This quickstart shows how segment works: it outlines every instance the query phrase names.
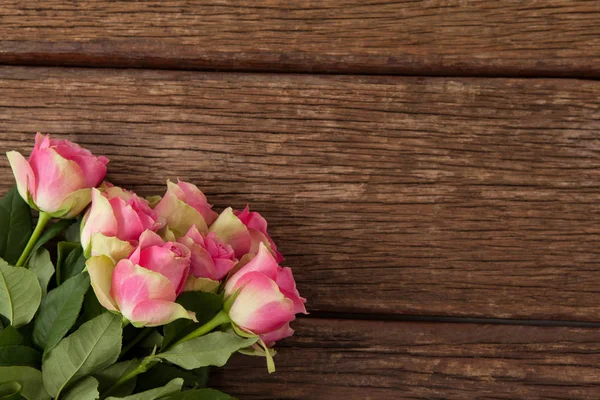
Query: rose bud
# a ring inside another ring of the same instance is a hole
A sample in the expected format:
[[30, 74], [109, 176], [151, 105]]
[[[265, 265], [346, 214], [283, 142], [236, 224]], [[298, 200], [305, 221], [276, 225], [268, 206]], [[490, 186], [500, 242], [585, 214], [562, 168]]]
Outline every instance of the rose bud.
[[211, 292], [217, 289], [222, 279], [233, 269], [237, 262], [234, 252], [231, 246], [222, 242], [214, 233], [209, 233], [207, 236], [203, 237], [195, 226], [192, 226], [185, 236], [181, 237], [178, 241], [186, 246], [191, 252], [190, 274], [184, 290], [189, 291], [206, 291]]
[[16, 180], [18, 191], [22, 198], [33, 208], [56, 218], [72, 218], [79, 214], [91, 201], [91, 189], [99, 184], [106, 174], [108, 159], [102, 156], [96, 157], [89, 151], [70, 141], [53, 139], [48, 135], [37, 133], [34, 148], [28, 160], [16, 151], [9, 151], [7, 155]]
[[235, 252], [236, 257], [241, 259], [244, 255], [249, 253], [256, 254], [261, 243], [272, 253], [278, 263], [284, 260], [282, 256], [278, 251], [275, 244], [267, 233], [267, 221], [257, 212], [249, 212], [248, 206], [242, 211], [233, 211], [230, 207], [224, 210], [210, 227], [209, 231], [215, 233], [226, 243], [232, 246]]
[[285, 259], [278, 250], [274, 242], [267, 232], [267, 221], [257, 212], [249, 212], [249, 206], [246, 206], [244, 210], [240, 211], [234, 211], [234, 213], [247, 228], [250, 234], [252, 241], [250, 252], [255, 254], [258, 250], [259, 244], [262, 243], [269, 249], [274, 256], [277, 262], [280, 263]]
[[213, 223], [218, 214], [211, 209], [204, 194], [193, 184], [181, 181], [176, 184], [167, 180], [167, 190], [160, 202], [156, 205], [155, 210], [159, 216], [164, 218], [169, 229], [178, 237], [185, 235], [191, 227], [195, 225], [201, 233], [207, 233], [208, 229], [207, 226]]
[[102, 192], [97, 189], [92, 189], [92, 205], [84, 217], [81, 226], [81, 241], [86, 257], [104, 255], [111, 257], [115, 262], [130, 255], [140, 236], [146, 230], [156, 230], [162, 227], [161, 221], [155, 211], [150, 208], [148, 201], [138, 196], [133, 192], [106, 183], [101, 186]]
[[272, 346], [276, 341], [294, 334], [289, 326], [289, 322], [294, 321], [296, 313], [307, 313], [304, 304], [306, 300], [300, 296], [298, 291], [290, 268], [281, 268], [264, 244], [260, 243], [257, 255], [249, 262], [231, 276], [225, 286], [225, 296], [226, 300], [235, 295], [233, 302], [228, 311], [231, 321], [239, 328], [248, 333], [259, 335], [268, 347]]
[[147, 230], [141, 235], [139, 245], [129, 258], [120, 260], [116, 265], [108, 256], [99, 256], [90, 258], [87, 262], [87, 268], [90, 275], [92, 287], [100, 303], [106, 308], [111, 311], [119, 312], [136, 327], [149, 327], [163, 325], [181, 318], [196, 320], [194, 314], [189, 312], [175, 301], [178, 294], [182, 291], [189, 272], [190, 252], [185, 246], [179, 243], [165, 242], [154, 232]]

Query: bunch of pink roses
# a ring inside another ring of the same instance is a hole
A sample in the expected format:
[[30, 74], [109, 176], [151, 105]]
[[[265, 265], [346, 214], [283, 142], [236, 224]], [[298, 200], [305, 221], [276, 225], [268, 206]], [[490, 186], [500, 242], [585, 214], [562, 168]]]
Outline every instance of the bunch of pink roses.
[[[306, 313], [305, 300], [299, 295], [291, 270], [279, 264], [284, 260], [267, 230], [267, 221], [257, 212], [227, 208], [219, 214], [213, 210], [203, 193], [192, 183], [167, 181], [166, 193], [161, 197], [143, 198], [134, 193], [104, 181], [108, 160], [66, 140], [57, 140], [37, 133], [33, 150], [28, 159], [13, 151], [7, 153], [22, 203], [11, 191], [3, 200], [10, 221], [0, 242], [16, 244], [16, 248], [0, 248], [0, 276], [6, 289], [0, 289], [0, 313], [16, 333], [21, 326], [32, 325], [31, 354], [39, 354], [26, 363], [0, 367], [0, 390], [5, 383], [18, 385], [20, 395], [28, 399], [66, 398], [87, 390], [90, 399], [130, 395], [135, 392], [148, 393], [159, 390], [170, 395], [194, 391], [208, 399], [214, 391], [198, 388], [202, 381], [186, 388], [186, 382], [177, 376], [158, 389], [153, 382], [140, 385], [146, 375], [164, 364], [205, 375], [203, 368], [211, 365], [222, 366], [234, 352], [265, 356], [270, 372], [274, 371], [272, 347], [277, 341], [293, 334], [290, 324], [298, 313]], [[63, 231], [70, 240], [59, 242], [56, 268], [43, 244]], [[24, 203], [39, 212], [36, 228], [31, 230], [31, 212], [24, 213]], [[0, 354], [2, 349], [4, 328], [0, 333]], [[37, 381], [42, 385], [34, 388], [31, 383]]]

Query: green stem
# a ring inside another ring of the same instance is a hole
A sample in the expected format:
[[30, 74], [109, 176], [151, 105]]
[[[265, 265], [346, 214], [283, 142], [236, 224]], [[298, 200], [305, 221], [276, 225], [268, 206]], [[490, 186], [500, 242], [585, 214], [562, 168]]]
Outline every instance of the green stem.
[[156, 355], [151, 355], [144, 358], [137, 367], [132, 370], [119, 378], [116, 383], [112, 386], [103, 394], [103, 398], [107, 397], [115, 391], [119, 387], [128, 381], [134, 378], [138, 375], [143, 373], [147, 371], [160, 362], [160, 361]]
[[[102, 397], [107, 397], [112, 393], [120, 386], [138, 375], [147, 371], [150, 369], [160, 361], [160, 354], [154, 354], [144, 358], [137, 367], [121, 377]], [[227, 323], [231, 321], [226, 311], [222, 309], [215, 317], [186, 336], [173, 344], [169, 348], [173, 347], [184, 342], [204, 335], [210, 332], [214, 329], [222, 324]], [[128, 345], [123, 352], [128, 351]]]
[[151, 334], [154, 330], [151, 328], [143, 328], [140, 333], [123, 348], [121, 352], [119, 357], [120, 359], [124, 357], [132, 348], [143, 340]]
[[204, 335], [208, 333], [217, 327], [223, 324], [231, 322], [227, 312], [225, 310], [221, 310], [215, 317], [206, 323], [176, 342], [172, 344], [169, 348], [174, 347], [182, 343], [190, 340]]
[[37, 224], [26, 246], [16, 264], [17, 267], [24, 265], [43, 230], [52, 217], [48, 214], [42, 211], [40, 211], [38, 219]]

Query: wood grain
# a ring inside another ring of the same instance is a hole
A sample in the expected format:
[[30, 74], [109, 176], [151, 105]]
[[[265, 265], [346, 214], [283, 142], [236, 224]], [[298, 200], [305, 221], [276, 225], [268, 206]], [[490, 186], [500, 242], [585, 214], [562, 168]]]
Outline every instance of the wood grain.
[[[147, 195], [163, 192], [165, 178], [180, 178], [198, 183], [219, 210], [229, 205], [242, 208], [248, 201], [270, 221], [270, 230], [293, 270], [311, 311], [599, 321], [600, 309], [600, 202], [600, 82], [568, 80], [469, 79], [245, 74], [0, 67], [0, 148], [29, 152], [35, 130], [61, 134], [111, 158], [109, 179]], [[6, 158], [0, 159], [1, 191], [8, 189], [12, 179]]]
[[403, 1], [381, 0], [303, 0], [215, 1], [179, 0], [125, 1], [95, 0], [81, 1], [47, 0], [42, 3], [8, 0], [0, 8], [0, 62], [12, 64], [143, 67], [174, 69], [203, 69], [432, 75], [547, 76], [600, 77], [600, 3], [596, 1], [555, 0], [539, 1], [503, 0], [465, 1], [453, 0]]
[[597, 362], [600, 351], [600, 329], [494, 325], [362, 321], [315, 319], [300, 319], [295, 324], [297, 335], [283, 342], [276, 357], [277, 372], [268, 376], [262, 359], [238, 355], [223, 369], [213, 370], [212, 384], [244, 399], [356, 399], [364, 400], [407, 399], [570, 399], [597, 399], [600, 394], [600, 367]]

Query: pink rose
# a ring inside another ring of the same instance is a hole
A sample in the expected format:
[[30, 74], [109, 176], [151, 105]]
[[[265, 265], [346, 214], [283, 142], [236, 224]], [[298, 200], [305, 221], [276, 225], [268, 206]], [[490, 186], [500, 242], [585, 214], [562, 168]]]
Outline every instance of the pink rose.
[[147, 230], [155, 231], [163, 226], [157, 214], [149, 205], [148, 201], [127, 190], [105, 183], [102, 187], [102, 192], [97, 189], [92, 189], [92, 205], [82, 220], [81, 237], [81, 243], [87, 256], [107, 255], [117, 261], [130, 255], [141, 234]]
[[104, 255], [90, 258], [87, 262], [87, 268], [90, 275], [92, 287], [100, 303], [109, 310], [119, 312], [136, 327], [164, 325], [180, 318], [195, 319], [194, 315], [175, 302], [177, 296], [183, 289], [189, 272], [190, 258], [190, 251], [183, 245], [175, 242], [165, 242], [154, 232], [147, 230], [141, 236], [138, 246], [129, 258], [120, 260], [116, 265], [110, 258]]
[[217, 237], [215, 233], [209, 233], [207, 236], [203, 237], [195, 226], [192, 226], [184, 237], [181, 237], [178, 241], [190, 249], [191, 255], [190, 274], [197, 278], [208, 278], [212, 280], [218, 281], [222, 280], [235, 265], [237, 261], [232, 247], [224, 243]]
[[167, 180], [167, 190], [160, 202], [156, 205], [155, 210], [159, 216], [163, 217], [166, 221], [168, 228], [178, 237], [185, 235], [191, 227], [195, 225], [201, 233], [206, 233], [208, 229], [207, 226], [213, 223], [217, 216], [217, 213], [211, 210], [212, 206], [208, 203], [204, 194], [193, 184], [181, 181], [176, 184]]
[[240, 258], [248, 253], [257, 254], [261, 242], [272, 253], [278, 263], [284, 260], [283, 256], [278, 252], [275, 244], [267, 232], [267, 221], [257, 212], [250, 212], [248, 206], [242, 211], [234, 211], [230, 208], [225, 209], [210, 227], [209, 231], [215, 233], [226, 243], [232, 246], [235, 252], [236, 257]]
[[267, 221], [257, 212], [249, 212], [249, 206], [246, 206], [243, 211], [234, 211], [234, 213], [248, 229], [251, 236], [252, 242], [250, 252], [255, 253], [258, 251], [258, 247], [260, 243], [264, 243], [274, 256], [277, 262], [280, 263], [284, 261], [284, 257], [278, 252], [275, 244], [267, 232]]
[[107, 170], [106, 165], [109, 160], [105, 157], [96, 157], [89, 151], [70, 141], [51, 139], [49, 135], [44, 136], [37, 132], [34, 148], [28, 160], [16, 151], [9, 151], [7, 155], [16, 180], [18, 190], [21, 196], [31, 207], [57, 218], [71, 218], [79, 214], [91, 201], [91, 188], [95, 187], [103, 180]]
[[238, 292], [228, 312], [233, 323], [244, 331], [259, 335], [269, 348], [278, 340], [292, 335], [293, 331], [288, 324], [294, 320], [297, 313], [307, 313], [304, 304], [306, 300], [300, 296], [298, 291], [290, 268], [281, 268], [264, 244], [260, 243], [257, 255], [237, 272], [232, 275], [225, 285], [225, 297], [228, 298]]

